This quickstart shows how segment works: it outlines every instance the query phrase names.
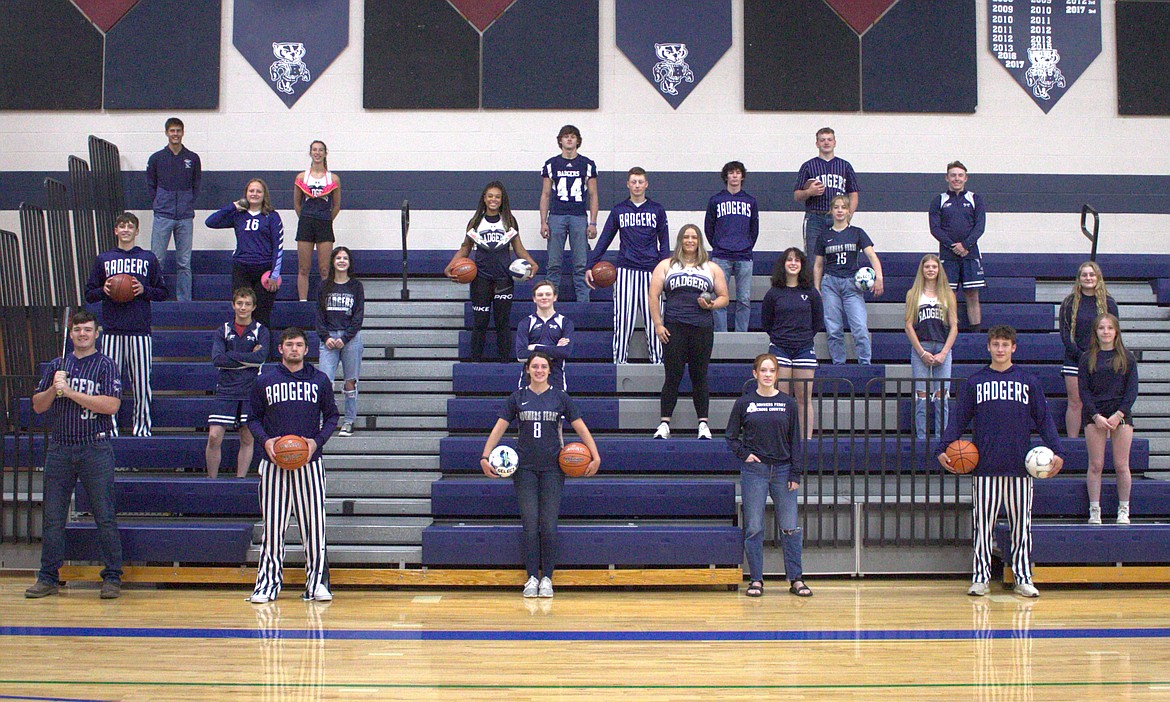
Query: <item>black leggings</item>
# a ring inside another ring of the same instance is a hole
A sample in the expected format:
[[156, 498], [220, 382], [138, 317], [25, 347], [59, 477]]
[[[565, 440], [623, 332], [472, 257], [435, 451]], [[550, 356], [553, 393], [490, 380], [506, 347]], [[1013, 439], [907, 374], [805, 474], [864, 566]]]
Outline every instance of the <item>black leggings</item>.
[[256, 295], [256, 306], [253, 317], [271, 331], [270, 317], [274, 304], [276, 293], [268, 292], [261, 283], [262, 276], [270, 267], [266, 264], [250, 264], [232, 263], [232, 292], [241, 287], [250, 287]]
[[501, 362], [512, 360], [512, 344], [510, 319], [513, 297], [513, 282], [510, 278], [506, 280], [496, 280], [480, 276], [473, 280], [470, 285], [470, 295], [473, 311], [473, 327], [471, 335], [471, 357], [474, 362], [483, 360], [484, 345], [489, 322], [494, 315], [498, 356]]
[[709, 408], [708, 371], [713, 345], [713, 328], [696, 326], [674, 322], [666, 322], [665, 325], [670, 334], [668, 343], [664, 344], [663, 361], [665, 368], [665, 379], [661, 394], [661, 417], [672, 417], [678, 395], [678, 389], [682, 379], [684, 365], [688, 367], [692, 388], [692, 396], [697, 418], [707, 418]]

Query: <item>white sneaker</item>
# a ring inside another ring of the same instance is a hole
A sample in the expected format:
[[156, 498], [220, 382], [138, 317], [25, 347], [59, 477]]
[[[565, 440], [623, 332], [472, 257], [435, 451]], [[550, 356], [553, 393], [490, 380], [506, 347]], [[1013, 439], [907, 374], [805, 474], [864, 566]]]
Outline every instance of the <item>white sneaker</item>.
[[1088, 522], [1089, 525], [1102, 525], [1101, 512], [1101, 508], [1098, 506], [1090, 506]]
[[544, 598], [551, 598], [555, 595], [550, 577], [545, 577], [540, 580], [539, 587], [539, 597]]
[[1116, 523], [1120, 525], [1126, 525], [1130, 524], [1129, 506], [1119, 506]]
[[670, 439], [670, 426], [668, 422], [661, 422], [658, 427], [653, 436], [654, 439]]
[[990, 590], [988, 583], [982, 582], [973, 582], [966, 593], [972, 596], [985, 596], [989, 594]]
[[712, 436], [707, 422], [699, 422], [698, 427], [697, 438], [702, 439], [711, 440]]
[[339, 437], [348, 437], [352, 436], [353, 432], [353, 424], [349, 422], [344, 422], [341, 427], [339, 431]]
[[246, 600], [253, 604], [264, 604], [269, 602], [272, 598], [265, 594], [261, 593], [254, 593]]
[[1033, 585], [1029, 583], [1024, 583], [1016, 583], [1013, 589], [1016, 594], [1025, 597], [1034, 598], [1039, 597], [1040, 594], [1037, 588]]
[[534, 598], [538, 596], [538, 592], [539, 584], [538, 580], [535, 576], [531, 576], [527, 580], [523, 589], [523, 596], [526, 598]]
[[301, 599], [308, 601], [328, 602], [332, 601], [333, 597], [332, 593], [325, 584], [321, 583], [316, 588], [312, 596], [304, 595]]

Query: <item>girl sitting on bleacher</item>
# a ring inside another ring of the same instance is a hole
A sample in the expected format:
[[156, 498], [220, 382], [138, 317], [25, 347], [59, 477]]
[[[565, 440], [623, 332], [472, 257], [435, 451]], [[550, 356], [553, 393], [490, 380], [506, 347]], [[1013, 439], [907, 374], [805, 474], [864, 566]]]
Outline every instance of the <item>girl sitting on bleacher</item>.
[[[573, 349], [572, 338], [575, 324], [553, 308], [557, 299], [557, 289], [550, 280], [546, 279], [537, 283], [533, 289], [533, 299], [537, 310], [519, 323], [514, 338], [514, 349], [517, 360], [522, 362], [534, 351], [546, 352], [552, 359], [549, 380], [550, 386], [567, 391], [565, 360], [572, 356]], [[522, 370], [518, 387], [525, 387], [528, 383], [527, 374]]]
[[1069, 438], [1076, 438], [1080, 433], [1082, 406], [1078, 384], [1079, 360], [1082, 354], [1089, 350], [1090, 339], [1093, 335], [1093, 322], [1098, 316], [1108, 313], [1118, 317], [1118, 305], [1108, 294], [1102, 271], [1096, 262], [1090, 261], [1081, 264], [1071, 293], [1061, 303], [1059, 314], [1059, 328], [1065, 351], [1064, 365], [1060, 371], [1065, 380], [1067, 397], [1066, 420], [1066, 430]]
[[952, 363], [951, 351], [958, 334], [956, 299], [937, 255], [927, 253], [920, 261], [914, 282], [906, 297], [905, 314], [905, 330], [912, 347], [911, 362], [913, 379], [929, 379], [914, 383], [915, 438], [923, 441], [927, 435], [927, 401], [933, 403], [934, 430], [930, 433], [937, 437], [942, 435], [949, 413], [949, 392]]
[[1086, 480], [1089, 500], [1089, 524], [1101, 525], [1100, 497], [1106, 442], [1111, 438], [1119, 504], [1116, 523], [1129, 524], [1129, 505], [1131, 482], [1129, 457], [1133, 434], [1132, 408], [1138, 394], [1139, 382], [1135, 356], [1124, 348], [1118, 318], [1112, 314], [1103, 314], [1094, 319], [1088, 351], [1080, 357], [1078, 375], [1078, 385], [1082, 405], [1081, 424], [1084, 428], [1089, 464]]

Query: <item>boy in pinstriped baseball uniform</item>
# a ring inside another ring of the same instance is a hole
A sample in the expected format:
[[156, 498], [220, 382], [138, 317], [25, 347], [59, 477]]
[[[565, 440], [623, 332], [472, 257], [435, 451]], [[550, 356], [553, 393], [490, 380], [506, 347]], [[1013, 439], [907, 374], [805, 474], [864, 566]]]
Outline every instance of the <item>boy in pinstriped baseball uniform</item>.
[[849, 199], [850, 216], [857, 211], [859, 198], [856, 172], [848, 161], [835, 156], [835, 133], [832, 128], [823, 127], [815, 134], [819, 155], [807, 161], [800, 167], [794, 191], [794, 201], [804, 203], [806, 209], [803, 226], [804, 252], [811, 258], [819, 236], [831, 227], [829, 212], [832, 199], [839, 195], [846, 195]]
[[[133, 436], [147, 437], [151, 436], [151, 397], [150, 377], [152, 361], [151, 301], [164, 301], [168, 294], [159, 261], [152, 252], [142, 249], [135, 244], [139, 226], [138, 217], [126, 211], [115, 220], [116, 248], [98, 255], [94, 262], [86, 287], [86, 301], [90, 303], [101, 302], [101, 352], [114, 362], [120, 373], [128, 371], [134, 394]], [[124, 303], [117, 302], [109, 296], [110, 278], [120, 274], [130, 274], [134, 280], [134, 298]], [[117, 421], [112, 432], [117, 435]]]

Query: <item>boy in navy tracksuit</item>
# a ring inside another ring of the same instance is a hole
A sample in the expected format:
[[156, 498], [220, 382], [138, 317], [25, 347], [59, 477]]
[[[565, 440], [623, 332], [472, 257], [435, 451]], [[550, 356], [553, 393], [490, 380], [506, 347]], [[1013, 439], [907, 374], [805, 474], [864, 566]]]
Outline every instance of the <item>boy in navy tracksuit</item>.
[[152, 232], [151, 249], [160, 262], [164, 259], [172, 234], [175, 241], [177, 271], [176, 296], [179, 301], [190, 301], [192, 297], [192, 261], [194, 203], [199, 194], [201, 182], [201, 161], [197, 154], [183, 146], [184, 124], [180, 119], [172, 117], [166, 121], [164, 128], [169, 145], [149, 156], [146, 173], [146, 181], [154, 215]]
[[220, 326], [215, 332], [211, 355], [213, 365], [219, 370], [215, 393], [215, 404], [208, 418], [209, 433], [205, 454], [208, 477], [217, 478], [221, 459], [223, 437], [228, 427], [239, 428], [240, 442], [237, 464], [237, 477], [245, 478], [251, 463], [254, 447], [253, 437], [246, 425], [249, 417], [250, 394], [270, 348], [270, 330], [252, 317], [256, 304], [256, 294], [250, 287], [239, 287], [233, 294], [234, 319]]
[[[288, 327], [281, 333], [279, 350], [283, 361], [265, 370], [257, 380], [251, 394], [248, 428], [265, 449], [265, 457], [261, 460], [259, 493], [264, 531], [254, 591], [248, 600], [257, 605], [275, 599], [281, 590], [284, 549], [284, 535], [291, 505], [297, 519], [306, 556], [306, 585], [303, 600], [332, 601], [329, 585], [325, 535], [325, 477], [320, 451], [336, 428], [339, 416], [334, 397], [332, 382], [324, 373], [303, 360], [307, 349], [305, 333], [297, 327]], [[284, 470], [274, 463], [274, 444], [284, 435], [298, 435], [308, 442], [310, 456], [308, 464], [293, 470]]]
[[948, 191], [932, 199], [929, 210], [929, 225], [932, 236], [940, 243], [939, 256], [952, 290], [962, 289], [966, 299], [968, 322], [972, 331], [977, 331], [981, 320], [979, 290], [986, 286], [984, 271], [977, 242], [985, 231], [986, 217], [983, 197], [965, 189], [968, 178], [966, 166], [957, 160], [948, 164], [946, 175]]
[[979, 596], [988, 595], [995, 522], [1001, 504], [1005, 505], [1011, 530], [1011, 564], [1016, 583], [1014, 592], [1026, 597], [1038, 597], [1038, 591], [1032, 584], [1031, 543], [1031, 511], [1033, 495], [1033, 479], [1025, 468], [1025, 457], [1031, 446], [1031, 431], [1037, 430], [1055, 455], [1050, 477], [1056, 475], [1063, 465], [1063, 449], [1039, 381], [1030, 373], [1012, 364], [1012, 355], [1016, 349], [1016, 334], [1013, 328], [1001, 325], [990, 328], [988, 342], [991, 364], [973, 374], [960, 389], [958, 401], [938, 448], [938, 460], [945, 467], [951, 466], [945, 450], [974, 420], [973, 441], [979, 452], [979, 462], [973, 473], [972, 496], [974, 552], [972, 584], [967, 594]]
[[[670, 258], [669, 235], [666, 212], [662, 206], [646, 197], [648, 182], [645, 169], [634, 167], [628, 171], [627, 187], [631, 196], [614, 206], [588, 262], [589, 268], [601, 260], [609, 245], [619, 233], [621, 238], [617, 267], [617, 276], [613, 294], [614, 324], [613, 356], [615, 363], [623, 364], [627, 363], [629, 339], [633, 332], [636, 316], [641, 313], [645, 330], [651, 363], [658, 364], [662, 363], [662, 345], [654, 331], [654, 325], [649, 310], [648, 292], [653, 271], [660, 261]], [[594, 288], [592, 271], [586, 270], [586, 282]]]
[[[154, 254], [135, 245], [139, 222], [135, 215], [124, 211], [115, 222], [116, 248], [98, 255], [94, 262], [86, 287], [86, 302], [91, 303], [101, 302], [101, 353], [114, 361], [120, 373], [129, 374], [133, 388], [133, 435], [143, 437], [151, 436], [151, 420], [150, 407], [152, 396], [150, 381], [152, 358], [151, 301], [164, 301], [168, 294], [159, 262]], [[134, 299], [124, 303], [115, 302], [108, 294], [110, 277], [129, 273], [134, 279]], [[116, 421], [113, 434], [117, 435]]]
[[[736, 294], [735, 298], [734, 331], [746, 333], [750, 321], [751, 281], [753, 270], [753, 252], [759, 233], [759, 215], [756, 199], [741, 189], [747, 170], [740, 161], [732, 161], [724, 165], [721, 174], [727, 188], [710, 198], [706, 213], [704, 233], [711, 248], [710, 259], [723, 270], [728, 286], [734, 280]], [[728, 309], [717, 309], [713, 313], [715, 332], [728, 332]]]

